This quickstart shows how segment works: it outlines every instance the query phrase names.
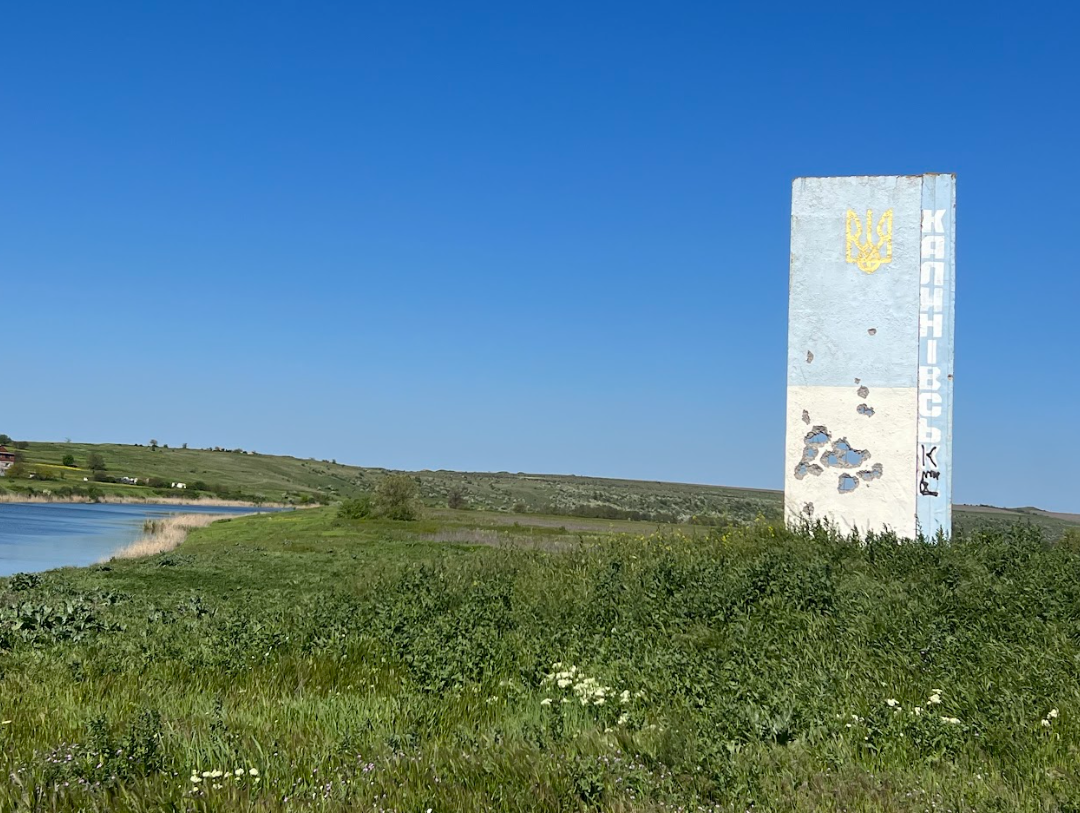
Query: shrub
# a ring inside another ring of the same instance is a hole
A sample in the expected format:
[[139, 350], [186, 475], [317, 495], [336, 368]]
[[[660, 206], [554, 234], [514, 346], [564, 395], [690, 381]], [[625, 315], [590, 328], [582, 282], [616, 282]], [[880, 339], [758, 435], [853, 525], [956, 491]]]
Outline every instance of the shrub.
[[352, 499], [346, 500], [339, 506], [338, 515], [339, 519], [355, 520], [369, 517], [372, 513], [372, 501], [370, 495], [364, 494]]
[[62, 461], [62, 465], [66, 467], [75, 467], [76, 461], [74, 455], [69, 453], [64, 456]]
[[418, 490], [415, 480], [406, 474], [391, 474], [384, 478], [379, 484], [376, 490], [374, 504], [375, 514], [388, 519], [410, 521], [418, 519], [420, 514], [417, 498]]

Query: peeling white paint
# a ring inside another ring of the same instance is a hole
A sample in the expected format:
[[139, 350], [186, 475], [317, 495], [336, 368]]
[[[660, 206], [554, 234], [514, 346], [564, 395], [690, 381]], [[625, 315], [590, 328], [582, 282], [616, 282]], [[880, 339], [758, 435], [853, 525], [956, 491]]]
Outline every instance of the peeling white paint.
[[[786, 453], [786, 512], [788, 521], [799, 520], [807, 503], [814, 504], [814, 519], [830, 518], [845, 534], [858, 527], [859, 531], [891, 529], [902, 536], [915, 535], [915, 492], [916, 464], [911, 442], [917, 430], [917, 414], [912, 408], [914, 391], [910, 388], [876, 388], [871, 395], [876, 415], [869, 420], [857, 414], [856, 409], [862, 401], [854, 387], [788, 387], [789, 398]], [[870, 452], [864, 463], [853, 468], [822, 466], [821, 474], [796, 478], [795, 469], [803, 460], [807, 434], [816, 426], [825, 426], [832, 437], [822, 450], [830, 450], [837, 439], [846, 439], [853, 448]], [[861, 478], [858, 487], [846, 494], [837, 490], [841, 474], [857, 476], [860, 470], [872, 471], [875, 464], [881, 464], [881, 476], [868, 481]], [[808, 427], [800, 418], [803, 408], [813, 417], [813, 426]]]

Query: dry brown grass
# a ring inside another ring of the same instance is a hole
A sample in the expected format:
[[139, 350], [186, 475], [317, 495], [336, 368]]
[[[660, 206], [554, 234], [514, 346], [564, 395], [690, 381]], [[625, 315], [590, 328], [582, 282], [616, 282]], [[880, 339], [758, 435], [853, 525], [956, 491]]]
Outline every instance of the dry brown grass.
[[160, 520], [148, 520], [144, 527], [146, 531], [143, 536], [131, 544], [113, 553], [110, 559], [125, 559], [145, 557], [173, 550], [181, 544], [191, 530], [204, 527], [218, 520], [234, 518], [241, 515], [213, 514], [189, 514], [170, 517]]

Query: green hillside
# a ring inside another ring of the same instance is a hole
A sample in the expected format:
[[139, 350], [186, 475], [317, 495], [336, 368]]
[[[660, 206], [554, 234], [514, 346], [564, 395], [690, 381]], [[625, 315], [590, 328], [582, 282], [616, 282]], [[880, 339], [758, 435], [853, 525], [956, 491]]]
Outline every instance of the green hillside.
[[[250, 502], [295, 504], [328, 503], [373, 491], [389, 470], [345, 465], [334, 461], [259, 454], [238, 450], [152, 448], [147, 445], [34, 442], [23, 444], [20, 476], [0, 479], [0, 497], [35, 494], [104, 499], [219, 498]], [[430, 506], [447, 506], [450, 502], [476, 510], [680, 524], [719, 525], [747, 522], [759, 516], [776, 521], [782, 516], [782, 492], [769, 490], [572, 476], [500, 472], [488, 473], [425, 470], [412, 473], [418, 483], [421, 499]], [[1080, 517], [1050, 514], [1035, 508], [1002, 509], [985, 506], [957, 506], [956, 524], [973, 529], [1003, 527], [1019, 520], [1035, 524], [1056, 538], [1065, 528], [1080, 524]], [[95, 472], [88, 463], [95, 454], [106, 468]], [[138, 479], [138, 485], [115, 482], [124, 477]], [[170, 488], [173, 482], [184, 482], [186, 490]], [[64, 466], [65, 457], [75, 464]]]

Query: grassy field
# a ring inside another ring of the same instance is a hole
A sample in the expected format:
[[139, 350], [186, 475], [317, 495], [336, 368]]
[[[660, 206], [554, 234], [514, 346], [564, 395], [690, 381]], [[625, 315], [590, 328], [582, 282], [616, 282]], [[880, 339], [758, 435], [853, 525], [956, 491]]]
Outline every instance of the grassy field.
[[[292, 504], [329, 503], [373, 491], [389, 472], [385, 469], [348, 466], [331, 461], [226, 451], [106, 444], [31, 442], [23, 452], [28, 470], [45, 469], [53, 479], [0, 479], [0, 499], [18, 499], [30, 494], [53, 496], [93, 496], [100, 499], [193, 499], [213, 497], [246, 501]], [[782, 515], [782, 491], [561, 475], [424, 471], [412, 473], [424, 502], [431, 507], [446, 506], [455, 492], [465, 506], [482, 511], [645, 520], [662, 524], [727, 524], [752, 521], [758, 516], [778, 522]], [[987, 506], [956, 506], [956, 525], [972, 530], [1006, 527], [1019, 520], [1037, 525], [1054, 539], [1067, 528], [1080, 525], [1079, 515], [1052, 515], [1035, 508], [1000, 509]], [[104, 458], [107, 477], [157, 478], [168, 483], [185, 482], [187, 490], [91, 481], [94, 473], [85, 464], [94, 452]], [[61, 465], [67, 454], [76, 460], [75, 468]]]
[[1076, 811], [1080, 802], [1080, 548], [1074, 535], [1050, 545], [1036, 526], [973, 531], [941, 546], [837, 539], [823, 532], [792, 533], [762, 519], [739, 527], [709, 528], [473, 511], [428, 511], [420, 522], [341, 519], [333, 507], [223, 521], [194, 532], [177, 550], [154, 557], [0, 580], [0, 771], [0, 810], [57, 811], [486, 811], [493, 810]]

